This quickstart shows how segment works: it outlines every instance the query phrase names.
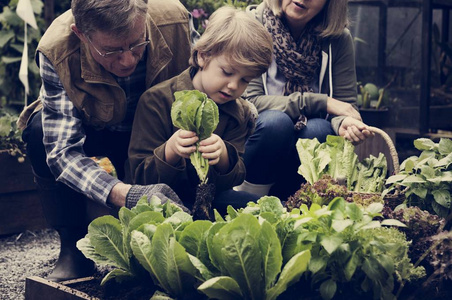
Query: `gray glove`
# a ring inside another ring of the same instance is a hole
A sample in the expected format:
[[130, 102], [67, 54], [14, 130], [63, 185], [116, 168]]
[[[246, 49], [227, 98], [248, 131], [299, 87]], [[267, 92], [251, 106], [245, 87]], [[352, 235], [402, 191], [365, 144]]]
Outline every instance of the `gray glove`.
[[150, 196], [156, 195], [161, 200], [163, 204], [169, 201], [178, 206], [185, 212], [190, 213], [190, 211], [185, 207], [180, 199], [177, 195], [168, 185], [164, 184], [155, 184], [153, 185], [147, 185], [143, 186], [139, 185], [134, 185], [133, 184], [126, 197], [126, 201], [125, 206], [130, 209], [135, 206], [140, 198], [145, 195]]

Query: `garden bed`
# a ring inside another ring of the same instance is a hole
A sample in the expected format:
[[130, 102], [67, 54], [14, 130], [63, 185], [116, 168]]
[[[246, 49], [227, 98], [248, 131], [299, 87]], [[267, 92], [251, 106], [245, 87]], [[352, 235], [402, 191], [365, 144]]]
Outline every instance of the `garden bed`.
[[37, 276], [33, 276], [26, 279], [25, 300], [43, 300], [52, 299], [56, 300], [60, 299], [71, 300], [79, 300], [88, 299], [95, 300], [100, 298], [92, 297], [85, 293], [72, 288], [69, 285], [93, 280], [93, 277], [82, 278], [80, 279], [57, 283], [41, 278]]
[[30, 163], [26, 158], [24, 162], [19, 163], [16, 157], [11, 156], [5, 151], [0, 151], [0, 182], [2, 183], [0, 186], [0, 235], [19, 233], [28, 230], [42, 229], [47, 227], [42, 210], [38, 191], [34, 182], [32, 170]]
[[100, 272], [91, 277], [87, 277], [59, 282], [60, 283], [53, 282], [37, 276], [28, 277], [26, 280], [25, 295], [25, 300], [49, 300], [47, 299], [57, 300], [127, 300], [131, 299], [136, 300], [149, 300], [157, 289], [153, 285], [145, 284], [139, 285], [135, 282], [131, 282], [119, 284], [115, 282], [109, 282], [102, 286], [100, 284], [105, 272]]
[[[139, 300], [147, 300], [151, 298], [155, 291], [155, 287], [149, 286], [139, 286], [134, 283], [125, 284], [109, 283], [105, 286], [100, 286], [101, 278], [98, 274], [93, 277], [88, 277], [65, 281], [58, 283], [52, 282], [37, 276], [28, 277], [26, 281], [25, 300], [46, 300], [50, 299], [55, 300], [126, 300], [130, 299]], [[437, 288], [431, 289], [422, 286], [422, 281], [417, 285], [413, 284], [404, 288], [403, 294], [397, 299], [404, 299], [408, 300], [419, 299], [452, 299], [452, 287], [446, 286], [438, 290]], [[306, 289], [300, 286], [298, 287], [294, 286], [284, 293], [279, 299], [289, 299], [293, 300], [300, 299], [321, 300], [320, 294], [312, 295], [314, 294], [306, 295]], [[334, 299], [362, 299], [362, 296], [344, 295], [342, 297], [339, 295]], [[200, 293], [198, 299], [206, 299]], [[172, 299], [162, 295], [161, 300], [166, 299]]]

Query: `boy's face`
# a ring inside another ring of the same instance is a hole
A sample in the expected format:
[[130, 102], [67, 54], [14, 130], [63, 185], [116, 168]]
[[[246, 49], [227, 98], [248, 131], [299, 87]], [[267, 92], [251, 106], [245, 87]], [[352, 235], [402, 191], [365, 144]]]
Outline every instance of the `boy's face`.
[[231, 64], [227, 57], [222, 55], [211, 58], [207, 63], [202, 54], [198, 54], [198, 63], [200, 68], [193, 79], [193, 84], [196, 89], [207, 94], [209, 98], [219, 105], [239, 98], [245, 90], [251, 80], [256, 77], [255, 73], [250, 72], [247, 68], [238, 66]]

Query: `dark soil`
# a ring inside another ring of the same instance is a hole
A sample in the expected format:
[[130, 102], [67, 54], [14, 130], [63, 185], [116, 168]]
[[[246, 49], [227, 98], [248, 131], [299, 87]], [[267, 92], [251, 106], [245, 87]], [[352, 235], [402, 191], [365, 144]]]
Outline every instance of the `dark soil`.
[[214, 215], [212, 207], [212, 203], [214, 199], [215, 193], [215, 185], [211, 183], [202, 183], [197, 186], [196, 193], [196, 199], [192, 211], [193, 216], [194, 220], [205, 219], [213, 221], [214, 219]]

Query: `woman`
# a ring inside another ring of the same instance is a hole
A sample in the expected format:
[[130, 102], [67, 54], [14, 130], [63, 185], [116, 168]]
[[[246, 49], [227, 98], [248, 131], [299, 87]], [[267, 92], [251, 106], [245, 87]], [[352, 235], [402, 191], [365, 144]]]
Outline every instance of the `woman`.
[[258, 6], [251, 6], [247, 8], [266, 28], [272, 35], [274, 46], [272, 64], [264, 75], [250, 82], [246, 92], [246, 98], [255, 105], [259, 113], [255, 132], [247, 141], [244, 157], [247, 173], [245, 182], [235, 189], [251, 192], [261, 196], [267, 195], [272, 187], [272, 194], [278, 196], [283, 200], [297, 190], [302, 182], [302, 177], [296, 173], [300, 163], [295, 145], [298, 138], [316, 138], [323, 143], [328, 135], [337, 134], [355, 143], [359, 143], [373, 135], [361, 121], [360, 113], [354, 107], [357, 98], [353, 40], [348, 29], [347, 0], [265, 0]]

